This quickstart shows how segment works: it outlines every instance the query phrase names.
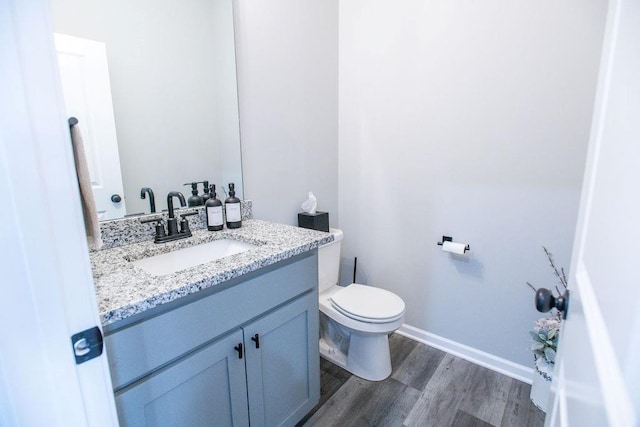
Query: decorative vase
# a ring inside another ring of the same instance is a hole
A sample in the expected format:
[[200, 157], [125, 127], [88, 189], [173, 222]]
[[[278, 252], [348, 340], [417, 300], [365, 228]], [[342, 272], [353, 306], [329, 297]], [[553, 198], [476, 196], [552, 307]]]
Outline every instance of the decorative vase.
[[543, 357], [536, 357], [535, 364], [535, 368], [531, 390], [530, 398], [534, 405], [544, 412], [547, 413], [548, 401], [554, 368], [554, 364], [550, 363]]

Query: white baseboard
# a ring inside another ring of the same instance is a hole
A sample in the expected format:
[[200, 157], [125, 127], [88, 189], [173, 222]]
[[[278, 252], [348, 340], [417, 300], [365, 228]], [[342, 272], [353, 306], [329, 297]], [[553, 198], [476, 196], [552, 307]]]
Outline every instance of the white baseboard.
[[416, 341], [420, 342], [471, 362], [526, 383], [532, 384], [533, 373], [533, 369], [510, 361], [480, 350], [428, 332], [406, 324], [404, 324], [395, 332], [401, 335]]

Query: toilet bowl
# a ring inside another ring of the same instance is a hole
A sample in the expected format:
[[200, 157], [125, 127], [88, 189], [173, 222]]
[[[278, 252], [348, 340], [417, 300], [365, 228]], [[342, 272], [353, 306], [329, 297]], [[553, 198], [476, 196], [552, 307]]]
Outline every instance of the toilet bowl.
[[388, 335], [398, 329], [404, 322], [405, 305], [402, 299], [391, 292], [378, 288], [354, 283], [344, 287], [338, 286], [340, 252], [343, 233], [336, 229], [329, 230], [334, 236], [335, 241], [319, 247], [319, 269], [320, 349], [321, 356], [354, 374], [367, 380], [378, 381], [387, 378], [391, 373], [391, 364], [388, 340]]

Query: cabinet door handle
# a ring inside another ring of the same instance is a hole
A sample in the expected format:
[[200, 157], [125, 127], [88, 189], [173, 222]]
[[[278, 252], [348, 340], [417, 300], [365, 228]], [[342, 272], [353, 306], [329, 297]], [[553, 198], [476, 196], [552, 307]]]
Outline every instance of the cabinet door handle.
[[259, 334], [256, 333], [251, 339], [251, 340], [255, 342], [255, 348], [258, 349], [260, 348], [260, 343]]
[[243, 345], [244, 344], [240, 343], [238, 345], [233, 348], [238, 352], [238, 355], [239, 359], [242, 359], [243, 355]]

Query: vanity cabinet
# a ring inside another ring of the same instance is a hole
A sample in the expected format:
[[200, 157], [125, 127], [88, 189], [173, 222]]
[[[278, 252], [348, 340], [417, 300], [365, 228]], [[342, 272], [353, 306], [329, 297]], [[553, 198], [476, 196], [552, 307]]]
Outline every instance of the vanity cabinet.
[[242, 337], [242, 333], [238, 331], [219, 341], [209, 345], [145, 380], [139, 382], [122, 392], [116, 394], [116, 402], [121, 426], [205, 426], [209, 425], [232, 426], [249, 426], [247, 407], [246, 378], [243, 360], [239, 359], [233, 348]]
[[312, 292], [243, 328], [246, 353], [246, 365], [249, 407], [249, 416], [252, 426], [268, 426], [293, 425], [315, 406], [319, 399], [319, 363], [317, 325], [319, 316], [317, 310], [318, 298], [317, 293]]
[[105, 339], [110, 361], [120, 423], [124, 426], [249, 426], [295, 425], [319, 400], [317, 257], [315, 250], [230, 281], [224, 288], [206, 296], [191, 296], [192, 300], [172, 309], [165, 307], [161, 313], [146, 313], [145, 317], [106, 330]]

